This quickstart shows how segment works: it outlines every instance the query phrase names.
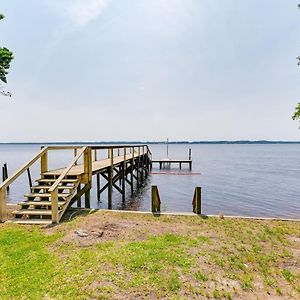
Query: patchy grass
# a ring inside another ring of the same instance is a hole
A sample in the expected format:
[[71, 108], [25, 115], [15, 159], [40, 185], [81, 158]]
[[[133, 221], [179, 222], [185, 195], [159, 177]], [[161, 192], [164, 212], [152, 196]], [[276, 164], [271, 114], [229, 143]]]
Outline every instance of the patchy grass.
[[[151, 215], [105, 212], [96, 213], [73, 220], [52, 228], [43, 228], [35, 226], [20, 226], [12, 224], [0, 224], [0, 299], [9, 299], [158, 299], [204, 299], [208, 298], [223, 299], [241, 298], [246, 299], [271, 299], [277, 297], [296, 299], [300, 298], [300, 223], [290, 222], [229, 219], [165, 216], [155, 217]], [[76, 230], [86, 231], [88, 237], [78, 237]]]

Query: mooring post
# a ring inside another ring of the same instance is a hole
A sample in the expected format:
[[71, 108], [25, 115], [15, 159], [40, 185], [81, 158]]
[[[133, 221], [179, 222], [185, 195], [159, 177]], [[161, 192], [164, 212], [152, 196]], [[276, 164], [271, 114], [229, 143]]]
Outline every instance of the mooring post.
[[[7, 163], [4, 163], [4, 168], [5, 176], [5, 180], [8, 179], [8, 170]], [[6, 189], [8, 192], [10, 188], [9, 186], [9, 184]]]
[[193, 212], [196, 214], [200, 214], [202, 213], [201, 208], [201, 187], [196, 187], [195, 190], [192, 205], [193, 203]]
[[28, 180], [30, 188], [32, 188], [33, 184], [32, 186], [32, 182], [30, 170], [28, 167], [27, 170]]
[[153, 213], [160, 212], [160, 207], [161, 203], [159, 194], [158, 189], [156, 185], [152, 185], [154, 186], [151, 186], [151, 201], [152, 211]]
[[191, 150], [192, 151], [190, 147], [189, 149], [189, 160], [191, 160], [191, 152], [192, 154]]

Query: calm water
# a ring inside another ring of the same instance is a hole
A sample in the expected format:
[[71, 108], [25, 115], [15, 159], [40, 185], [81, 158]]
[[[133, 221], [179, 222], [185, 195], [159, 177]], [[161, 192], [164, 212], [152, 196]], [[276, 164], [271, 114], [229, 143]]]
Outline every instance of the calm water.
[[[169, 145], [169, 157], [188, 159], [188, 149], [192, 147], [193, 157], [193, 172], [201, 173], [201, 175], [175, 175], [171, 173], [179, 171], [176, 165], [169, 170], [163, 170], [164, 174], [154, 174], [148, 177], [146, 184], [133, 198], [129, 197], [129, 186], [125, 205], [122, 203], [120, 195], [114, 191], [113, 209], [150, 210], [150, 188], [152, 184], [158, 185], [163, 211], [180, 211], [191, 212], [192, 208], [191, 204], [195, 186], [202, 186], [203, 212], [209, 214], [216, 214], [258, 216], [300, 217], [300, 145]], [[0, 165], [7, 161], [10, 174], [35, 155], [40, 150], [40, 145], [0, 145]], [[23, 194], [29, 191], [28, 179], [26, 173], [12, 185], [9, 195], [9, 202], [16, 203], [23, 199]], [[61, 153], [54, 153], [49, 156], [49, 163], [51, 168], [61, 166], [70, 162], [72, 154], [69, 150]], [[102, 194], [101, 202], [96, 201], [96, 192], [93, 188], [92, 195], [92, 208], [107, 208], [106, 192]], [[154, 158], [166, 158], [166, 147], [162, 145], [150, 145]], [[39, 175], [39, 162], [30, 169], [32, 176], [35, 180]], [[188, 173], [188, 168], [183, 167], [181, 172]], [[153, 172], [159, 172], [159, 169], [153, 168]]]

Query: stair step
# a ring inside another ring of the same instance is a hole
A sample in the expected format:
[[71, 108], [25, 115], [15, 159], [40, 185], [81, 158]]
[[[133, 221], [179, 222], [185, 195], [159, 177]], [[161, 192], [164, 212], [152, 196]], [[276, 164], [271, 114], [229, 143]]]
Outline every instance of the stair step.
[[[50, 189], [51, 187], [51, 185], [40, 185], [36, 186], [32, 186], [31, 188], [32, 190], [41, 189]], [[74, 189], [74, 186], [58, 186], [58, 190], [69, 189], [69, 190]]]
[[[17, 204], [20, 205], [25, 205], [42, 206], [50, 206], [52, 205], [51, 201], [24, 201]], [[67, 202], [63, 201], [58, 201], [58, 205], [61, 206], [62, 206]]]
[[17, 215], [50, 215], [52, 214], [51, 210], [41, 209], [19, 209], [21, 210], [13, 211], [12, 214]]
[[[39, 179], [35, 181], [37, 182], [49, 182], [51, 183], [56, 181], [57, 179], [48, 178], [46, 179]], [[67, 183], [75, 183], [79, 180], [77, 179], [64, 179], [60, 182]]]
[[[51, 194], [49, 193], [32, 193], [28, 194], [25, 194], [24, 197], [33, 198], [37, 197], [44, 198], [50, 198], [51, 196]], [[70, 193], [58, 193], [58, 197], [66, 197], [70, 195]]]
[[9, 222], [19, 224], [29, 225], [33, 224], [38, 225], [47, 225], [52, 224], [52, 222], [51, 220], [39, 219], [24, 219], [17, 218], [7, 221]]

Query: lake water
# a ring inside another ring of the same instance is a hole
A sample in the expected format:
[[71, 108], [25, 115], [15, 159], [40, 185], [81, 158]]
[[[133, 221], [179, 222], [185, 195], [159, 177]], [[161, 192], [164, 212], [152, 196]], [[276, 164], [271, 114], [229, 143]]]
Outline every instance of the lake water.
[[[162, 211], [170, 211], [191, 212], [194, 189], [197, 185], [202, 187], [202, 213], [214, 214], [300, 218], [300, 144], [247, 144], [243, 145], [235, 144], [208, 144], [192, 145], [184, 144], [182, 145], [169, 145], [169, 157], [175, 159], [188, 159], [188, 149], [192, 147], [193, 171], [189, 174], [188, 166], [183, 166], [181, 172], [189, 175], [174, 175], [180, 170], [175, 165], [169, 170], [162, 170], [163, 174], [156, 174], [161, 171], [157, 168], [152, 169], [153, 174], [149, 176], [143, 188], [138, 191], [134, 197], [130, 197], [129, 185], [126, 200], [124, 205], [118, 192], [114, 190], [113, 203], [113, 209], [120, 209], [150, 211], [150, 193], [151, 185], [157, 185], [159, 190], [162, 203]], [[34, 156], [40, 150], [40, 145], [24, 144], [20, 145], [10, 144], [1, 144], [0, 149], [0, 166], [7, 162], [10, 174]], [[29, 191], [27, 175], [23, 174], [11, 187], [8, 199], [12, 204], [23, 200], [23, 194]], [[51, 168], [67, 165], [71, 160], [72, 152], [52, 153], [49, 158], [49, 164]], [[91, 205], [95, 208], [107, 208], [107, 192], [102, 193], [101, 203], [97, 201], [95, 187], [92, 191]], [[149, 145], [153, 155], [153, 159], [166, 158], [166, 145]], [[39, 175], [39, 162], [31, 168], [32, 179], [37, 179]], [[201, 173], [201, 175], [193, 175], [193, 173]]]

